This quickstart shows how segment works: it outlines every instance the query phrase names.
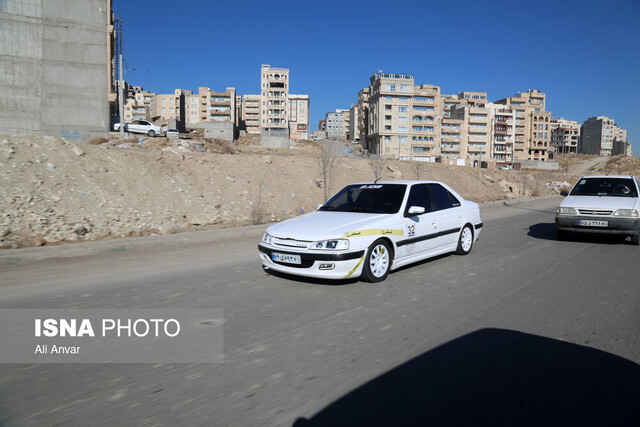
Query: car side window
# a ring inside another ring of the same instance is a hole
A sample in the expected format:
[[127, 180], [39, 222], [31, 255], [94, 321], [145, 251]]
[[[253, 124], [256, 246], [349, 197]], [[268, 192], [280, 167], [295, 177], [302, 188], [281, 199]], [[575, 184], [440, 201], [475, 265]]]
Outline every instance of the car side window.
[[413, 206], [417, 206], [425, 208], [425, 213], [432, 211], [431, 203], [428, 190], [425, 184], [417, 184], [412, 186], [410, 192], [408, 200], [406, 205], [405, 214], [408, 213], [409, 208]]
[[429, 193], [433, 202], [433, 207], [435, 211], [447, 209], [458, 206], [460, 206], [460, 202], [447, 190], [439, 184], [428, 184]]

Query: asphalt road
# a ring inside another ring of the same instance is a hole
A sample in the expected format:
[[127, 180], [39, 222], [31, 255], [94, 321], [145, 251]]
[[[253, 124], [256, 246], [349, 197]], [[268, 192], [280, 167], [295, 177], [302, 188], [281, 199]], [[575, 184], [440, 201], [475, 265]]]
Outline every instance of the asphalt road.
[[483, 207], [484, 232], [468, 256], [445, 256], [393, 272], [384, 283], [310, 281], [269, 274], [261, 269], [254, 240], [229, 241], [166, 252], [124, 253], [6, 266], [0, 270], [0, 308], [221, 308], [224, 313], [224, 362], [211, 364], [0, 364], [0, 425], [286, 425], [297, 424], [341, 425], [367, 424], [500, 425], [564, 424], [599, 425], [629, 424], [640, 417], [640, 250], [627, 241], [598, 237], [556, 242], [553, 221], [559, 198], [504, 206]]

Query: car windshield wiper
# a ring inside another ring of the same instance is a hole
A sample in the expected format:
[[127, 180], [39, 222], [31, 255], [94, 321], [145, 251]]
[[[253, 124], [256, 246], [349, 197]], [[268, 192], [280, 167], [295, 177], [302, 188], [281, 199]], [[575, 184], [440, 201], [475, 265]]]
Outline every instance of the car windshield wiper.
[[370, 213], [381, 213], [380, 211], [368, 208], [367, 208], [356, 206], [352, 207], [351, 207], [344, 210], [346, 212], [351, 212]]

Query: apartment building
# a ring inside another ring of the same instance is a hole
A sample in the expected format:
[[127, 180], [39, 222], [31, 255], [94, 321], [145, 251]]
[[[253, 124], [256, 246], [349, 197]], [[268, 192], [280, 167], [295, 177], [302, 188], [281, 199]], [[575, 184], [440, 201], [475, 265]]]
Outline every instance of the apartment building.
[[[414, 85], [414, 76], [410, 74], [396, 74], [379, 72], [370, 77], [369, 96], [369, 119], [367, 135], [367, 144], [371, 153], [386, 157], [405, 159], [410, 159], [412, 154], [410, 141], [411, 135], [410, 129], [411, 125], [410, 119], [412, 112], [412, 101]], [[423, 113], [427, 113], [428, 108], [432, 109], [436, 106], [425, 107], [419, 116], [423, 117]]]
[[198, 92], [199, 101], [198, 105], [199, 111], [199, 122], [227, 122], [237, 124], [236, 111], [236, 90], [232, 87], [227, 87], [225, 92], [216, 92], [207, 87], [199, 87]]
[[325, 125], [326, 135], [328, 139], [330, 139], [346, 141], [348, 134], [346, 130], [348, 127], [348, 121], [344, 120], [349, 116], [349, 110], [345, 109], [336, 109], [335, 111], [326, 113], [325, 118]]
[[242, 114], [243, 126], [248, 134], [259, 134], [261, 126], [260, 123], [261, 99], [261, 95], [243, 95], [242, 108]]
[[192, 90], [184, 90], [184, 119], [185, 125], [193, 125], [197, 124], [200, 120], [200, 96], [198, 93], [194, 94]]
[[360, 135], [358, 125], [359, 127], [359, 108], [358, 104], [352, 104], [349, 110], [349, 131], [350, 140], [354, 142], [360, 142]]
[[369, 110], [369, 87], [360, 90], [358, 93], [357, 114], [357, 127], [358, 137], [361, 144], [365, 149], [368, 149], [367, 142], [367, 138]]
[[447, 118], [459, 120], [461, 125], [460, 138], [460, 150], [456, 159], [464, 160], [467, 165], [479, 167], [481, 163], [491, 159], [491, 152], [493, 132], [492, 121], [495, 110], [490, 109], [487, 100], [487, 94], [483, 92], [463, 92], [457, 95], [444, 97], [443, 106]]
[[551, 145], [557, 154], [577, 153], [581, 132], [581, 125], [576, 121], [571, 121], [560, 118], [561, 119], [552, 118], [550, 123], [551, 137]]
[[529, 160], [546, 161], [549, 159], [549, 150], [551, 147], [551, 133], [550, 129], [551, 117], [551, 113], [545, 111], [546, 95], [537, 90], [530, 90], [527, 92], [519, 93], [511, 97], [495, 101], [495, 104], [503, 105], [505, 109], [510, 109], [515, 111], [515, 134], [514, 157], [515, 161]]
[[124, 104], [124, 122], [128, 122], [134, 120], [151, 120], [154, 109], [156, 97], [155, 93], [148, 92], [139, 86], [126, 86], [126, 96]]
[[[588, 118], [582, 125], [582, 135], [579, 151], [581, 153], [608, 156], [630, 152], [630, 145], [627, 140], [626, 135], [626, 130], [619, 128], [611, 118], [602, 116]], [[614, 152], [614, 141], [617, 141], [616, 145], [616, 149]], [[629, 144], [629, 149], [625, 146]]]
[[289, 94], [288, 101], [289, 138], [296, 140], [300, 140], [309, 139], [309, 110], [310, 104], [308, 95], [301, 95]]
[[289, 125], [288, 120], [289, 75], [289, 70], [284, 68], [273, 68], [269, 65], [261, 65], [261, 132], [264, 136], [281, 137], [288, 138]]

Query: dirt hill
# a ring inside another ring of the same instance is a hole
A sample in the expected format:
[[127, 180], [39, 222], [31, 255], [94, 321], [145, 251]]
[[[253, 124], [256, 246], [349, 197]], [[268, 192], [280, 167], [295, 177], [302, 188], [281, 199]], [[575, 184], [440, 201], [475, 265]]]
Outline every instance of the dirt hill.
[[[153, 234], [163, 234], [204, 228], [237, 226], [275, 221], [311, 211], [323, 201], [322, 176], [319, 158], [320, 149], [316, 143], [303, 143], [292, 149], [264, 149], [251, 144], [256, 142], [248, 138], [232, 146], [220, 141], [190, 140], [169, 140], [162, 138], [103, 139], [79, 143], [56, 138], [28, 135], [24, 136], [0, 136], [0, 248], [8, 248]], [[333, 193], [349, 183], [374, 180], [376, 171], [385, 179], [431, 179], [444, 181], [466, 198], [477, 201], [486, 201], [557, 193], [563, 182], [573, 183], [577, 177], [563, 173], [539, 172], [493, 171], [428, 163], [372, 160], [364, 158], [338, 158], [330, 182], [329, 193]]]

